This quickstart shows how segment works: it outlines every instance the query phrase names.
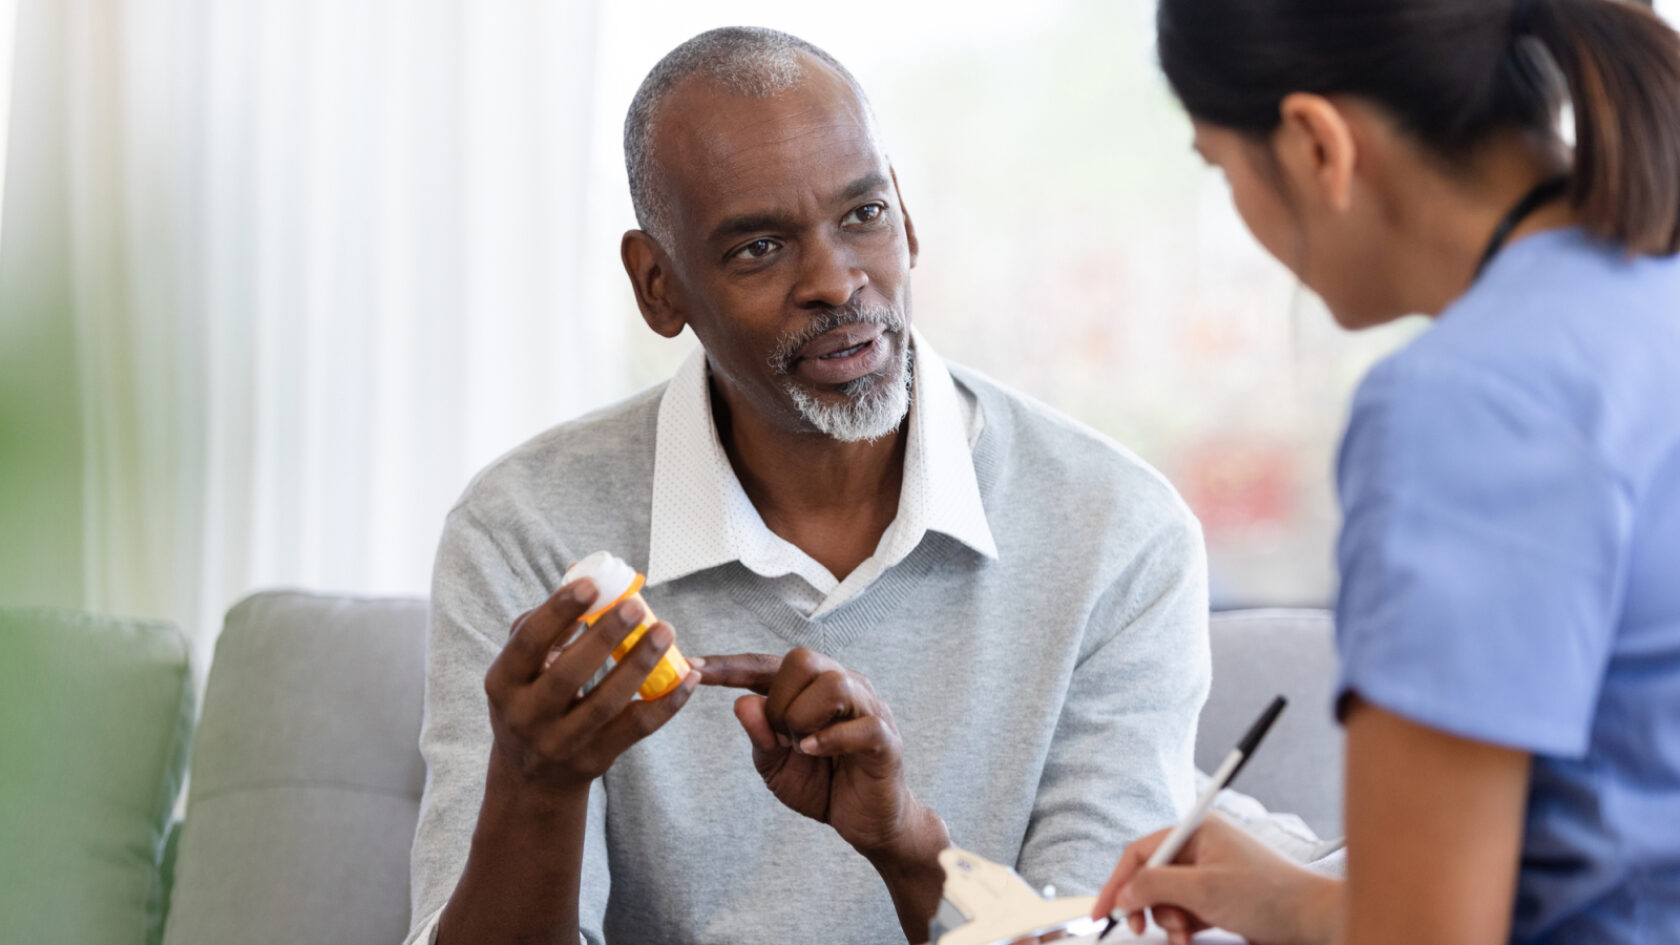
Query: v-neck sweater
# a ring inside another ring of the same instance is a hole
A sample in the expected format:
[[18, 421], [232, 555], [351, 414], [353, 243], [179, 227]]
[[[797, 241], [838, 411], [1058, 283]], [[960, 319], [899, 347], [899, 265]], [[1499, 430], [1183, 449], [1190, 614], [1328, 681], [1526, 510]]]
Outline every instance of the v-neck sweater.
[[[675, 628], [686, 655], [815, 650], [868, 677], [897, 720], [908, 786], [944, 819], [953, 842], [1066, 894], [1095, 892], [1127, 842], [1173, 823], [1192, 801], [1195, 724], [1210, 683], [1205, 558], [1198, 522], [1163, 477], [1113, 441], [976, 373], [952, 366], [951, 374], [985, 414], [972, 462], [999, 556], [993, 560], [934, 530], [854, 598], [817, 620], [804, 616], [766, 579], [732, 562], [647, 589], [648, 606]], [[732, 713], [735, 691], [703, 687], [663, 729], [626, 751], [592, 788], [578, 911], [588, 943], [782, 945], [795, 939], [875, 945], [903, 940], [890, 897], [875, 870], [828, 827], [782, 807], [752, 765], [750, 743]], [[549, 430], [482, 472], [447, 519], [434, 573], [421, 749], [428, 767], [412, 861], [413, 941], [422, 940], [460, 878], [480, 807], [491, 736], [483, 679], [516, 617], [557, 590], [567, 564], [603, 548], [646, 567], [660, 386], [617, 405]]]

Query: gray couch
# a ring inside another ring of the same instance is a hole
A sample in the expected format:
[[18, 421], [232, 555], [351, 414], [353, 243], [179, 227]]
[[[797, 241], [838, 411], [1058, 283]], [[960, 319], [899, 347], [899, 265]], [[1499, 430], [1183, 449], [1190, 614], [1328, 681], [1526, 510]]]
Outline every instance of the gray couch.
[[[243, 942], [310, 945], [396, 945], [408, 926], [408, 858], [425, 772], [417, 747], [422, 704], [425, 602], [413, 599], [353, 599], [276, 591], [253, 596], [230, 610], [209, 680], [193, 758], [186, 820], [180, 839], [164, 945], [232, 945]], [[1332, 664], [1329, 618], [1313, 610], [1220, 613], [1213, 618], [1214, 687], [1203, 721], [1197, 763], [1211, 770], [1270, 697], [1283, 691], [1293, 703], [1238, 785], [1275, 809], [1296, 811], [1323, 836], [1340, 829], [1340, 733], [1327, 716]]]

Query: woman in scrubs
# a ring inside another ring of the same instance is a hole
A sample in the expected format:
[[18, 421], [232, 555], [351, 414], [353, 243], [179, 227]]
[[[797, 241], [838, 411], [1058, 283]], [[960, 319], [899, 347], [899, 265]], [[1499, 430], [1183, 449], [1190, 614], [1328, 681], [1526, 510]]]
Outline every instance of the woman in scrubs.
[[[1339, 712], [1347, 733], [1348, 880], [1319, 878], [1279, 859], [1223, 821], [1209, 821], [1171, 867], [1143, 868], [1165, 831], [1129, 847], [1099, 900], [1098, 915], [1151, 909], [1176, 943], [1209, 922], [1265, 943], [1680, 943], [1680, 260], [1680, 38], [1645, 8], [1607, 0], [1160, 0], [1158, 49], [1167, 78], [1194, 121], [1196, 151], [1227, 176], [1235, 205], [1257, 239], [1325, 300], [1340, 325], [1356, 330], [1422, 311], [1436, 324], [1368, 375], [1356, 395], [1340, 455]], [[1566, 91], [1573, 107], [1573, 148], [1553, 130]]]

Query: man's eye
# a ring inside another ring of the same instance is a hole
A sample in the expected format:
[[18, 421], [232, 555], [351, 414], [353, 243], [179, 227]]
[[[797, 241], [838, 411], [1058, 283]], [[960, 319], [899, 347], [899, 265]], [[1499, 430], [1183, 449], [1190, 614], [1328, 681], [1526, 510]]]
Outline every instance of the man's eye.
[[886, 210], [885, 205], [877, 202], [863, 205], [854, 210], [843, 219], [842, 224], [867, 224], [875, 222], [883, 216]]
[[735, 258], [748, 259], [761, 259], [775, 251], [780, 245], [774, 240], [766, 238], [754, 241], [742, 247], [734, 253]]

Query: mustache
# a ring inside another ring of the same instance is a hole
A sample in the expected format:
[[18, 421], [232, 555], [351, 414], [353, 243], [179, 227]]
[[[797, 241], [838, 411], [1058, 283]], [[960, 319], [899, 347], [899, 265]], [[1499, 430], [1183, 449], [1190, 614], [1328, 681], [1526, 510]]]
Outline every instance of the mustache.
[[776, 348], [767, 359], [774, 376], [790, 375], [799, 351], [815, 339], [831, 331], [856, 324], [878, 325], [886, 332], [895, 333], [904, 331], [905, 323], [902, 315], [890, 306], [870, 306], [854, 301], [842, 306], [825, 309], [809, 323], [798, 330], [783, 335]]

